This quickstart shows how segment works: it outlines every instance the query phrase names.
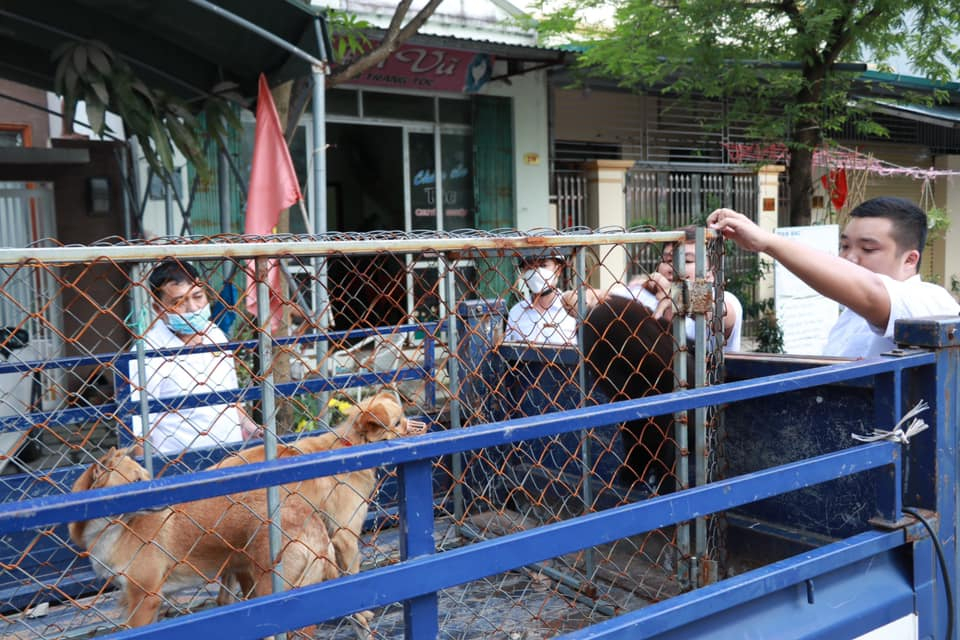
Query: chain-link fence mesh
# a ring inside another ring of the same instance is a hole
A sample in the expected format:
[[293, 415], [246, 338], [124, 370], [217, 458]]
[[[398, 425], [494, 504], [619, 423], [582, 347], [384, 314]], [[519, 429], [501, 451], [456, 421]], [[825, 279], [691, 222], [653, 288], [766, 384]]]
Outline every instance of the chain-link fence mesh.
[[[456, 429], [717, 382], [725, 336], [721, 242], [685, 242], [683, 233], [550, 234], [369, 234], [314, 238], [251, 249], [242, 238], [223, 237], [82, 248], [70, 257], [39, 251], [40, 259], [4, 260], [0, 303], [7, 326], [0, 335], [0, 491], [7, 502], [182, 473], [270, 458], [276, 433], [279, 457], [417, 434], [420, 420], [431, 429]], [[279, 540], [269, 540], [268, 499], [261, 490], [88, 522], [68, 533], [66, 525], [2, 536], [1, 545], [0, 623], [11, 637], [63, 637], [116, 630], [132, 612], [137, 623], [197, 610], [234, 597], [257, 595], [399, 560], [396, 473], [381, 468], [280, 488]], [[714, 411], [698, 410], [453, 455], [435, 461], [433, 473], [437, 552], [708, 482], [719, 474], [720, 422]], [[551, 635], [715, 581], [724, 543], [720, 523], [709, 518], [624, 539], [445, 591], [440, 595], [441, 637]], [[398, 604], [367, 616], [324, 624], [324, 634], [349, 637], [358, 623], [387, 638], [403, 634], [402, 607]], [[141, 575], [152, 562], [169, 568], [165, 590]], [[137, 583], [143, 601], [126, 610], [117, 592]], [[128, 542], [131, 535], [141, 542], [126, 558], [103, 558]], [[270, 559], [279, 552], [287, 569], [275, 577]]]

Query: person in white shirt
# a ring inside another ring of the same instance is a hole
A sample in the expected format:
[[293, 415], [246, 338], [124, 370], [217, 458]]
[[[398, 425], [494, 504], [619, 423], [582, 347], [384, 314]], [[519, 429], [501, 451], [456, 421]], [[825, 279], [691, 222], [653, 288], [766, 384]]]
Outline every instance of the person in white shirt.
[[521, 276], [528, 294], [527, 298], [516, 303], [509, 311], [504, 336], [505, 341], [523, 342], [554, 345], [575, 345], [577, 340], [577, 320], [566, 312], [562, 303], [559, 287], [560, 279], [565, 261], [562, 255], [534, 256], [521, 257], [520, 264]]
[[[206, 291], [195, 268], [187, 263], [170, 259], [162, 261], [152, 272], [149, 279], [156, 319], [143, 336], [146, 351], [174, 348], [182, 348], [227, 343], [227, 338], [210, 318], [210, 306]], [[240, 403], [219, 403], [204, 406], [180, 407], [170, 404], [161, 412], [151, 413], [146, 437], [158, 452], [170, 455], [189, 449], [217, 446], [240, 441], [259, 433], [259, 429], [246, 414]], [[145, 363], [145, 392], [149, 400], [164, 400], [196, 394], [224, 391], [236, 391], [238, 387], [235, 358], [232, 353], [218, 350], [147, 357]], [[130, 381], [136, 387], [140, 382], [136, 360], [130, 360]], [[134, 435], [139, 438], [144, 436], [140, 417], [135, 417], [133, 423]], [[139, 401], [139, 394], [135, 389], [132, 400]]]
[[902, 198], [882, 197], [868, 200], [851, 211], [849, 220], [841, 235], [839, 256], [832, 256], [762, 229], [745, 216], [729, 209], [718, 209], [709, 216], [708, 225], [747, 250], [767, 253], [818, 292], [840, 303], [844, 308], [830, 333], [823, 355], [857, 358], [876, 356], [895, 348], [893, 333], [896, 320], [941, 315], [958, 316], [960, 306], [947, 291], [940, 286], [922, 281], [919, 275], [921, 253], [926, 241], [927, 216], [919, 207]]
[[[592, 288], [587, 288], [584, 299], [587, 310], [611, 296], [615, 296], [633, 299], [639, 302], [652, 312], [653, 317], [669, 321], [673, 318], [674, 307], [669, 295], [671, 284], [675, 278], [673, 263], [673, 245], [664, 245], [660, 263], [650, 276], [636, 276], [625, 285], [620, 284], [612, 286], [605, 292]], [[724, 333], [723, 351], [740, 351], [743, 319], [742, 303], [731, 292], [723, 291], [724, 313], [723, 321]], [[685, 267], [683, 279], [694, 281], [695, 275], [696, 226], [682, 228], [685, 233], [684, 244]], [[571, 315], [576, 315], [578, 296], [576, 290], [563, 293], [564, 306]], [[686, 317], [686, 333], [688, 341], [692, 342], [695, 338], [695, 321], [693, 317]], [[708, 263], [705, 280], [712, 283], [715, 279]]]

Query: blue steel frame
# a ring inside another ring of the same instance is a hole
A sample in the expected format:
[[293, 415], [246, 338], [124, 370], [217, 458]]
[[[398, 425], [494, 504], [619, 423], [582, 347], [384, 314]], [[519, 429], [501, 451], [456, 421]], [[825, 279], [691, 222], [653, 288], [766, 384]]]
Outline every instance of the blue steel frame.
[[[339, 341], [393, 333], [410, 333], [425, 329], [427, 334], [423, 342], [424, 360], [422, 366], [399, 369], [395, 371], [363, 374], [343, 374], [331, 377], [318, 377], [275, 385], [275, 395], [286, 397], [377, 384], [389, 384], [401, 381], [427, 379], [425, 395], [428, 408], [436, 405], [436, 386], [434, 372], [436, 364], [436, 337], [444, 328], [444, 322], [434, 322], [335, 332], [306, 334], [301, 336], [274, 338], [272, 343], [278, 346], [294, 346], [319, 342]], [[45, 412], [0, 416], [0, 432], [26, 430], [39, 423], [52, 427], [73, 424], [78, 422], [114, 418], [126, 421], [133, 415], [139, 415], [139, 403], [130, 400], [131, 394], [127, 371], [128, 363], [138, 357], [133, 351], [38, 361], [20, 361], [0, 363], [0, 374], [74, 368], [95, 365], [114, 368], [114, 385], [117, 390], [117, 400], [106, 404]], [[214, 392], [148, 401], [150, 412], [162, 412], [173, 406], [189, 408], [214, 404], [256, 401], [263, 397], [261, 386], [252, 386], [244, 389], [228, 392]], [[194, 352], [256, 350], [259, 341], [247, 340], [222, 344], [183, 348], [171, 348], [145, 351], [146, 357], [181, 355]], [[131, 444], [129, 439], [120, 444]]]
[[[883, 485], [878, 509], [893, 528], [863, 533], [590, 627], [568, 637], [709, 637], [688, 632], [699, 625], [716, 633], [730, 632], [723, 624], [760, 624], [779, 633], [754, 637], [852, 637], [913, 612], [919, 615], [920, 637], [945, 638], [945, 600], [929, 539], [919, 525], [902, 525], [900, 474], [906, 457], [912, 471], [904, 480], [908, 496], [940, 522], [939, 537], [947, 554], [946, 578], [957, 583], [956, 428], [958, 421], [958, 318], [899, 326], [898, 338], [934, 350], [834, 365], [640, 399], [537, 416], [384, 443], [151, 481], [124, 487], [37, 499], [0, 506], [0, 534], [204, 498], [362, 468], [397, 464], [401, 481], [401, 562], [324, 583], [206, 611], [110, 636], [115, 638], [260, 637], [396, 602], [404, 602], [407, 638], [436, 638], [439, 631], [437, 591], [557, 556], [875, 468], [893, 469]], [[902, 400], [926, 399], [932, 408], [924, 417], [932, 427], [928, 434], [934, 445], [916, 448], [885, 442], [855, 446], [839, 451], [439, 553], [434, 553], [431, 462], [441, 456], [723, 403], [761, 398], [777, 393], [872, 377], [878, 377], [878, 428], [891, 428], [903, 411]], [[807, 626], [787, 630], [774, 614], [785, 610], [773, 600], [801, 590], [812, 607], [823, 590], [828, 594], [849, 588], [842, 578], [850, 567], [860, 586], [873, 586], [872, 577], [883, 576], [874, 598], [859, 598], [821, 621], [813, 614], [803, 614]], [[936, 480], [931, 493], [920, 478], [929, 474], [933, 464]], [[741, 615], [753, 605], [753, 619]], [[915, 451], [934, 457], [920, 460]]]

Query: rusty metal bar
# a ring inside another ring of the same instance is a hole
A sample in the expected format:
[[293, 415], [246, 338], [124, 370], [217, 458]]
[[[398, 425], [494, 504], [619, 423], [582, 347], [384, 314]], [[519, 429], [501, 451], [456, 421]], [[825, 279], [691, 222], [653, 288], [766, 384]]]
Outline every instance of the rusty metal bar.
[[50, 265], [83, 262], [106, 259], [120, 262], [154, 260], [172, 257], [184, 260], [207, 259], [326, 255], [339, 254], [363, 254], [383, 252], [420, 252], [428, 250], [443, 251], [462, 249], [504, 249], [538, 247], [600, 246], [615, 243], [659, 243], [683, 241], [683, 231], [660, 232], [622, 232], [541, 236], [512, 235], [508, 236], [471, 236], [424, 239], [374, 240], [316, 240], [308, 239], [277, 242], [245, 242], [239, 237], [236, 243], [185, 244], [181, 243], [123, 246], [108, 246], [37, 248], [0, 248], [0, 267], [35, 262]]

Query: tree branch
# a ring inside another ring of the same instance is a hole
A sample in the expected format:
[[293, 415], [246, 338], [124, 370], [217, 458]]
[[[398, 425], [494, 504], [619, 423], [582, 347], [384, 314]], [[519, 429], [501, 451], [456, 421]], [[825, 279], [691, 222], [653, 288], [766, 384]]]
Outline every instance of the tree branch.
[[419, 29], [434, 12], [439, 5], [441, 4], [442, 0], [430, 0], [406, 26], [404, 26], [399, 35], [400, 42], [404, 41], [416, 33]]
[[[853, 39], [855, 33], [863, 30], [883, 14], [883, 10], [879, 5], [875, 4], [870, 10], [848, 27], [846, 27], [847, 20], [844, 20], [840, 25], [835, 24], [838, 28], [833, 39], [833, 43], [823, 52], [823, 60], [826, 65], [832, 65], [843, 51], [847, 48]], [[852, 18], [852, 5], [851, 12], [846, 18]]]
[[794, 0], [782, 0], [777, 7], [787, 15], [792, 25], [797, 29], [798, 33], [805, 33], [806, 30], [802, 20], [799, 8]]
[[412, 4], [412, 0], [403, 0], [398, 5], [387, 29], [386, 35], [383, 42], [393, 42], [396, 38], [407, 12]]
[[397, 47], [416, 33], [433, 13], [443, 0], [430, 0], [404, 27], [400, 27], [410, 7], [412, 0], [403, 0], [398, 4], [384, 38], [376, 48], [359, 57], [350, 64], [329, 77], [327, 81], [327, 86], [332, 87], [345, 82], [358, 76], [368, 69], [381, 63], [395, 51]]

